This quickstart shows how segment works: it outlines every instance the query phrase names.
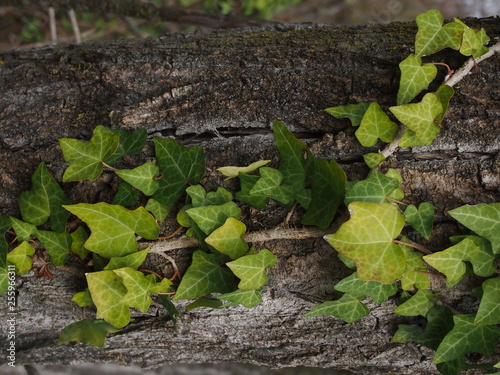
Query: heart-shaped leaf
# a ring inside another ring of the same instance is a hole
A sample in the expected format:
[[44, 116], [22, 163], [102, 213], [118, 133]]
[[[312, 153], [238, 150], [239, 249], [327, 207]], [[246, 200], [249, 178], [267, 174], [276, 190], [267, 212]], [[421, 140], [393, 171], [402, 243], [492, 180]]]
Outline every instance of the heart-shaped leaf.
[[16, 274], [22, 275], [23, 274], [30, 270], [32, 266], [32, 262], [31, 257], [35, 252], [35, 248], [31, 247], [29, 243], [24, 240], [22, 243], [8, 253], [6, 259], [8, 264], [13, 264], [16, 270]]
[[396, 123], [392, 122], [382, 109], [378, 103], [371, 103], [364, 115], [358, 128], [355, 133], [358, 140], [364, 147], [371, 147], [377, 142], [378, 138], [384, 142], [391, 142], [395, 137], [399, 128]]
[[102, 126], [98, 126], [93, 130], [93, 135], [90, 141], [84, 141], [68, 138], [63, 138], [59, 139], [64, 158], [69, 164], [63, 176], [63, 182], [83, 180], [83, 179], [94, 180], [101, 174], [103, 166], [103, 161], [113, 155], [117, 149], [119, 141], [119, 137], [112, 134], [109, 130]]
[[400, 85], [397, 96], [397, 105], [406, 104], [410, 102], [418, 93], [427, 88], [437, 75], [437, 69], [435, 65], [429, 64], [422, 65], [421, 58], [411, 54], [399, 64], [401, 74]]
[[368, 153], [363, 155], [363, 158], [365, 162], [370, 169], [374, 169], [378, 167], [379, 164], [385, 160], [385, 156], [379, 153]]
[[409, 129], [413, 131], [418, 139], [420, 141], [424, 144], [431, 144], [432, 142], [439, 133], [440, 129], [435, 120], [443, 113], [443, 107], [438, 97], [435, 93], [428, 93], [423, 98], [421, 102], [390, 107], [389, 109], [396, 117], [400, 121]]
[[368, 308], [355, 297], [347, 293], [338, 300], [334, 301], [328, 301], [315, 306], [312, 310], [303, 316], [310, 317], [332, 315], [348, 323], [354, 322], [369, 314], [370, 312]]
[[32, 190], [23, 192], [20, 194], [18, 202], [23, 220], [37, 226], [44, 224], [50, 216], [51, 228], [56, 232], [60, 233], [65, 231], [66, 222], [69, 216], [69, 212], [64, 209], [61, 205], [71, 203], [65, 196], [63, 191], [59, 185], [50, 174], [44, 162], [42, 162], [38, 167], [32, 177]]
[[406, 268], [406, 261], [403, 251], [392, 240], [398, 237], [405, 224], [405, 219], [397, 207], [389, 203], [353, 202], [348, 207], [351, 213], [350, 219], [342, 225], [336, 233], [324, 237], [340, 254], [356, 262], [358, 275], [361, 280], [369, 280], [389, 284], [400, 278]]
[[156, 165], [151, 162], [147, 162], [142, 165], [133, 169], [129, 170], [126, 169], [122, 170], [117, 170], [115, 173], [125, 181], [137, 189], [141, 191], [146, 195], [151, 196], [157, 190], [159, 186], [159, 182], [156, 178], [159, 173], [159, 169]]
[[164, 222], [168, 214], [168, 209], [163, 205], [159, 202], [152, 198], [150, 199], [149, 199], [145, 207], [145, 209], [154, 215], [155, 219], [159, 222]]
[[267, 279], [266, 269], [274, 266], [278, 259], [267, 249], [263, 249], [259, 253], [255, 254], [246, 255], [236, 260], [227, 263], [227, 265], [240, 280], [238, 287], [240, 289], [260, 289], [265, 283]]
[[88, 225], [92, 232], [85, 244], [86, 248], [104, 257], [109, 258], [117, 256], [124, 256], [137, 251], [137, 245], [135, 234], [150, 240], [156, 239], [159, 233], [159, 227], [154, 218], [142, 207], [132, 211], [121, 206], [111, 205], [106, 203], [88, 204], [81, 203], [76, 205], [65, 205], [64, 207], [83, 221]]
[[417, 210], [415, 205], [410, 205], [406, 208], [404, 212], [407, 222], [423, 236], [424, 238], [429, 239], [433, 228], [434, 212], [434, 207], [431, 203], [427, 202], [421, 202]]
[[213, 231], [204, 241], [222, 253], [228, 255], [233, 260], [237, 259], [245, 254], [248, 250], [248, 245], [242, 237], [246, 231], [246, 226], [240, 221], [234, 218], [229, 217], [222, 226]]

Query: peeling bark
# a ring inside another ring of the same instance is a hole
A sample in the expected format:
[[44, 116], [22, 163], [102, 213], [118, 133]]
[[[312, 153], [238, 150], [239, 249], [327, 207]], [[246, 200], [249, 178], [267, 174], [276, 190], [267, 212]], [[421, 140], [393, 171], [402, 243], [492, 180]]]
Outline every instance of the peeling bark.
[[[20, 192], [30, 188], [30, 176], [42, 159], [58, 179], [65, 169], [56, 139], [64, 136], [88, 140], [95, 125], [127, 129], [147, 129], [149, 136], [174, 137], [187, 145], [200, 144], [205, 146], [208, 172], [204, 182], [209, 191], [219, 184], [231, 188], [232, 182], [225, 183], [214, 169], [226, 165], [244, 165], [260, 159], [278, 160], [269, 122], [279, 118], [321, 158], [334, 158], [344, 167], [350, 179], [365, 177], [367, 171], [361, 156], [368, 151], [357, 144], [351, 123], [328, 116], [323, 110], [331, 106], [375, 101], [386, 107], [395, 103], [399, 77], [398, 63], [410, 53], [416, 30], [414, 23], [346, 27], [299, 25], [172, 35], [142, 40], [126, 40], [0, 53], [0, 84], [3, 90], [0, 100], [0, 214], [18, 215], [16, 201]], [[76, 261], [54, 270], [54, 280], [24, 276], [18, 278], [18, 363], [74, 364], [84, 362], [117, 362], [152, 367], [167, 363], [236, 361], [277, 367], [303, 365], [350, 369], [356, 372], [412, 374], [437, 372], [430, 362], [433, 353], [415, 344], [391, 344], [392, 335], [404, 318], [391, 315], [392, 301], [374, 307], [371, 315], [351, 325], [332, 317], [305, 318], [301, 315], [322, 300], [335, 297], [331, 286], [349, 273], [322, 238], [273, 240], [255, 244], [270, 249], [280, 260], [270, 273], [262, 305], [252, 309], [233, 307], [222, 310], [201, 309], [184, 313], [175, 327], [158, 303], [145, 314], [134, 312], [135, 321], [119, 333], [110, 336], [104, 350], [80, 344], [58, 345], [59, 330], [82, 317], [82, 312], [70, 298], [85, 287], [82, 267]], [[440, 135], [433, 145], [400, 150], [383, 165], [400, 170], [408, 203], [431, 202], [437, 206], [437, 229], [430, 241], [418, 241], [431, 249], [440, 249], [458, 229], [445, 212], [460, 205], [499, 201], [500, 172], [499, 141], [500, 56], [496, 55], [482, 63], [480, 73], [468, 76], [458, 85]], [[112, 195], [115, 180], [106, 173], [96, 181], [66, 184], [67, 195], [75, 201], [94, 202]], [[288, 213], [276, 205], [260, 212], [247, 211], [246, 221], [251, 232], [276, 227]], [[446, 293], [449, 302], [466, 312], [474, 302], [460, 289]], [[467, 20], [471, 26], [482, 25], [493, 39], [500, 34], [499, 19]], [[171, 276], [172, 269], [159, 254], [150, 254], [147, 267]], [[192, 249], [176, 249], [169, 252], [183, 271], [188, 266]], [[432, 59], [445, 60], [456, 70], [465, 60], [447, 49]], [[300, 209], [292, 216], [291, 225], [299, 225]], [[176, 228], [171, 221], [163, 226], [166, 233]], [[5, 299], [0, 300], [0, 310], [5, 311]], [[140, 157], [152, 155], [149, 148]]]

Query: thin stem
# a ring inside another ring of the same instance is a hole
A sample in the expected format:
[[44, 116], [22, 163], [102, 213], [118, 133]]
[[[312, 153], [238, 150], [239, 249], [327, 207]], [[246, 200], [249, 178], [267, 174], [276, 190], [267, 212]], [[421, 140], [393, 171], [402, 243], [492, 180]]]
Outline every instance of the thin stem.
[[415, 272], [429, 275], [444, 279], [446, 279], [446, 277], [440, 274], [438, 274], [426, 271], [418, 270], [412, 270], [412, 272]]
[[421, 246], [416, 244], [413, 244], [398, 240], [395, 239], [391, 242], [404, 245], [412, 247], [418, 250], [423, 253], [429, 255], [433, 253]]
[[138, 269], [138, 271], [148, 273], [153, 274], [159, 278], [161, 280], [163, 280], [164, 277], [163, 277], [154, 271], [146, 269]]
[[390, 197], [385, 196], [387, 197], [385, 197], [386, 199], [391, 201], [402, 205], [407, 207], [409, 205], [403, 202]]
[[178, 234], [184, 227], [183, 226], [179, 226], [173, 233], [167, 236], [158, 237], [157, 240], [166, 240], [171, 238]]
[[111, 166], [107, 164], [103, 161], [100, 162], [104, 165], [102, 166], [104, 166], [109, 169], [113, 171], [117, 171], [118, 169]]

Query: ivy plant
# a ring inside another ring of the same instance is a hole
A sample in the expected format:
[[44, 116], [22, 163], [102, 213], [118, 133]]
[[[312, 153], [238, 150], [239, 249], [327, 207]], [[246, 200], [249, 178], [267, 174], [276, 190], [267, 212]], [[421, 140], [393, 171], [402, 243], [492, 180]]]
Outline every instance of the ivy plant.
[[[494, 352], [500, 335], [500, 281], [497, 270], [500, 253], [500, 202], [458, 207], [447, 213], [470, 231], [467, 235], [451, 237], [452, 247], [433, 253], [404, 237], [404, 227], [411, 226], [427, 240], [432, 236], [434, 208], [431, 202], [421, 202], [418, 206], [405, 204], [401, 173], [394, 169], [381, 170], [382, 164], [397, 148], [431, 144], [437, 135], [454, 92], [449, 80], [433, 92], [427, 90], [437, 77], [437, 67], [445, 63], [423, 63], [422, 58], [445, 48], [450, 48], [478, 60], [488, 51], [488, 37], [484, 31], [471, 29], [458, 19], [445, 24], [439, 11], [431, 10], [418, 16], [415, 52], [400, 63], [401, 77], [395, 105], [384, 109], [377, 103], [360, 103], [326, 108], [327, 113], [338, 118], [348, 118], [357, 129], [355, 135], [364, 148], [387, 142], [382, 152], [365, 154], [364, 159], [371, 171], [365, 180], [350, 181], [335, 160], [321, 160], [281, 122], [273, 121], [273, 134], [280, 157], [278, 168], [269, 167], [270, 160], [258, 160], [247, 166], [222, 166], [218, 171], [228, 179], [238, 179], [239, 189], [233, 192], [222, 187], [208, 192], [201, 182], [205, 175], [204, 151], [200, 146], [187, 147], [174, 139], [157, 138], [153, 140], [155, 157], [134, 168], [126, 168], [128, 155], [138, 154], [146, 146], [147, 135], [144, 130], [128, 131], [97, 126], [90, 140], [63, 138], [59, 142], [67, 167], [62, 178], [63, 183], [95, 179], [104, 173], [113, 173], [121, 182], [111, 202], [86, 203], [69, 201], [43, 161], [32, 175], [32, 189], [21, 194], [18, 201], [20, 217], [0, 217], [0, 293], [7, 291], [7, 267], [12, 264], [19, 275], [32, 269], [32, 257], [36, 251], [46, 250], [53, 266], [63, 265], [70, 256], [79, 258], [91, 271], [86, 273], [87, 288], [73, 296], [73, 302], [82, 307], [95, 306], [95, 317], [70, 324], [60, 334], [60, 342], [77, 341], [103, 347], [107, 334], [119, 331], [132, 320], [131, 309], [146, 312], [155, 298], [160, 300], [174, 321], [179, 313], [175, 305], [179, 300], [192, 300], [186, 310], [202, 307], [220, 308], [240, 304], [250, 309], [260, 303], [268, 272], [278, 261], [269, 249], [257, 249], [246, 238], [247, 228], [242, 217], [242, 205], [262, 210], [272, 201], [291, 210], [298, 204], [303, 208], [302, 225], [328, 229], [336, 217], [337, 209], [343, 205], [349, 212], [349, 218], [335, 231], [324, 238], [338, 252], [339, 258], [354, 272], [333, 287], [343, 295], [339, 299], [322, 303], [304, 315], [308, 317], [332, 315], [351, 324], [370, 313], [365, 300], [369, 297], [376, 305], [392, 298], [398, 305], [393, 312], [403, 316], [422, 316], [428, 321], [425, 327], [401, 324], [394, 335], [393, 342], [413, 341], [435, 351], [433, 362], [443, 374], [456, 374], [469, 367], [466, 355], [474, 351], [488, 357]], [[189, 266], [179, 282], [141, 268], [151, 248], [161, 236], [160, 224], [173, 215], [188, 237], [194, 238], [197, 246]], [[441, 291], [431, 289], [430, 278], [438, 276], [446, 278], [446, 288], [454, 288], [469, 272], [484, 278], [476, 313], [461, 314], [444, 305], [440, 299]], [[5, 233], [14, 238], [7, 243]]]

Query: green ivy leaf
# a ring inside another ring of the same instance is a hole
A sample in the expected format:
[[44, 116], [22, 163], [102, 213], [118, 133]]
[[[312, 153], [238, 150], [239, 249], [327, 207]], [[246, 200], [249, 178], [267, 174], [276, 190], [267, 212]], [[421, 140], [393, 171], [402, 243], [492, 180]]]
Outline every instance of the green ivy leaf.
[[237, 219], [239, 219], [241, 215], [241, 209], [233, 202], [229, 202], [221, 205], [214, 205], [191, 208], [185, 211], [189, 216], [207, 236], [216, 229], [224, 224], [227, 219], [231, 217]]
[[433, 305], [437, 297], [441, 293], [433, 293], [429, 290], [425, 289], [419, 289], [417, 293], [393, 310], [394, 313], [404, 316], [418, 316], [416, 315], [426, 316], [428, 311]]
[[496, 262], [495, 257], [492, 252], [491, 244], [489, 241], [482, 237], [471, 235], [467, 235], [463, 236], [456, 236], [450, 237], [452, 244], [457, 244], [464, 239], [468, 238], [473, 241], [476, 246], [478, 247], [478, 251], [473, 254], [473, 258], [471, 262], [473, 267], [473, 272], [477, 275], [483, 277], [488, 277], [494, 274], [496, 270]]
[[85, 291], [79, 292], [75, 294], [72, 298], [72, 301], [76, 303], [81, 307], [83, 307], [90, 306], [94, 304], [89, 290], [86, 287]]
[[163, 176], [159, 181], [160, 184], [158, 189], [152, 197], [160, 202], [169, 210], [177, 200], [181, 197], [185, 190], [187, 184], [196, 184], [201, 180], [205, 172], [205, 163], [203, 149], [199, 146], [188, 148], [183, 145], [178, 141], [170, 139], [154, 139], [155, 149], [158, 167]]
[[383, 111], [378, 103], [371, 103], [364, 115], [358, 128], [355, 133], [358, 140], [364, 147], [370, 147], [376, 144], [378, 138], [384, 142], [391, 142], [396, 136], [398, 129], [398, 125], [390, 120], [388, 116]]
[[82, 203], [74, 205], [65, 205], [64, 207], [87, 224], [92, 232], [85, 244], [86, 248], [104, 257], [109, 258], [131, 254], [137, 250], [137, 243], [135, 237], [136, 233], [146, 239], [152, 240], [156, 239], [159, 233], [159, 227], [154, 218], [142, 207], [132, 211], [120, 206], [112, 205], [105, 203], [87, 204]]
[[443, 120], [448, 109], [450, 99], [454, 94], [454, 89], [451, 87], [447, 85], [441, 85], [436, 92], [436, 94], [441, 104], [443, 109], [441, 115], [436, 118], [436, 123], [440, 124]]
[[182, 278], [173, 300], [179, 300], [195, 298], [214, 292], [224, 293], [232, 290], [234, 277], [229, 268], [219, 265], [225, 259], [218, 254], [208, 254], [200, 250], [196, 250], [193, 254], [193, 259], [191, 264]]
[[56, 232], [38, 230], [36, 234], [37, 238], [39, 239], [43, 246], [48, 252], [50, 256], [50, 260], [53, 265], [59, 266], [64, 264], [72, 248], [72, 238], [70, 234], [66, 232], [62, 233], [54, 233]]
[[474, 321], [474, 325], [491, 325], [500, 324], [500, 278], [496, 277], [496, 278], [489, 279], [483, 282], [482, 286], [483, 294], [476, 317]]
[[[273, 121], [273, 131], [276, 145], [280, 155], [280, 161], [279, 170], [283, 176], [283, 185], [291, 186], [296, 194], [301, 194], [305, 188], [308, 173], [313, 157], [307, 145], [295, 138], [293, 134], [279, 121]], [[262, 167], [259, 172], [262, 175]]]
[[427, 89], [429, 85], [435, 78], [437, 74], [437, 69], [435, 65], [429, 64], [422, 65], [422, 61], [421, 58], [411, 54], [399, 64], [401, 74], [400, 85], [397, 96], [397, 105], [407, 104], [423, 90]]
[[405, 104], [391, 107], [389, 109], [396, 117], [400, 121], [409, 129], [414, 132], [419, 141], [423, 144], [431, 144], [439, 133], [440, 127], [436, 124], [436, 120], [443, 112], [443, 107], [438, 97], [435, 93], [427, 93], [422, 99], [422, 101], [418, 103]]
[[152, 199], [149, 199], [145, 207], [146, 210], [153, 214], [153, 215], [158, 222], [164, 222], [168, 214], [168, 209], [163, 205], [155, 199], [151, 198]]
[[73, 323], [67, 326], [60, 332], [59, 339], [59, 343], [65, 343], [71, 341], [75, 341], [84, 343], [98, 347], [104, 347], [106, 335], [110, 332], [118, 332], [119, 330], [107, 322], [101, 319], [87, 319]]
[[397, 287], [395, 283], [389, 284], [384, 284], [374, 281], [366, 281], [359, 279], [356, 273], [353, 273], [336, 284], [334, 289], [352, 295], [358, 299], [362, 300], [369, 296], [372, 298], [375, 303], [380, 304], [386, 300], [397, 292]]
[[418, 30], [415, 41], [415, 55], [419, 57], [422, 56], [432, 54], [440, 50], [448, 47], [457, 50], [460, 48], [463, 30], [463, 26], [455, 22], [451, 22], [443, 26], [444, 19], [440, 11], [436, 9], [432, 9], [421, 14], [416, 17], [416, 22], [418, 26]]
[[111, 202], [114, 205], [118, 205], [128, 207], [135, 205], [139, 199], [139, 195], [136, 191], [132, 190], [132, 186], [125, 182], [121, 182], [118, 186], [118, 190]]
[[352, 323], [360, 319], [365, 316], [369, 315], [369, 309], [355, 297], [346, 293], [338, 300], [325, 302], [316, 306], [310, 311], [303, 316], [310, 317], [332, 315], [348, 323]]
[[197, 207], [213, 205], [222, 205], [226, 203], [231, 202], [233, 198], [232, 193], [225, 189], [220, 187], [214, 192], [210, 192], [206, 193], [204, 187], [200, 185], [195, 185], [187, 188], [186, 193], [190, 196], [192, 203], [192, 207]]
[[138, 154], [145, 147], [147, 140], [147, 131], [144, 129], [140, 129], [131, 131], [127, 130], [119, 129], [111, 129], [110, 132], [115, 135], [119, 136], [119, 141], [118, 146], [116, 152], [112, 156], [105, 160], [105, 163], [109, 165], [115, 164], [126, 154], [131, 155]]
[[484, 29], [482, 28], [478, 31], [468, 27], [464, 30], [462, 42], [460, 48], [460, 53], [466, 56], [472, 55], [473, 57], [477, 58], [486, 53], [489, 49], [485, 45], [489, 42], [489, 38]]
[[287, 185], [282, 185], [283, 177], [282, 173], [280, 171], [273, 168], [263, 167], [259, 169], [261, 178], [257, 181], [249, 193], [255, 195], [266, 196], [286, 206], [290, 206], [294, 200], [294, 191], [292, 187]]
[[389, 284], [400, 278], [406, 267], [406, 261], [403, 251], [392, 240], [398, 237], [404, 227], [405, 219], [397, 207], [389, 203], [353, 202], [348, 207], [351, 214], [350, 219], [342, 225], [336, 233], [324, 237], [340, 254], [356, 262], [358, 275], [361, 280], [369, 280]]
[[248, 250], [248, 245], [242, 237], [246, 233], [246, 228], [245, 224], [235, 218], [229, 217], [222, 226], [213, 231], [204, 241], [220, 252], [229, 256], [233, 260], [237, 259], [244, 255]]
[[111, 134], [109, 130], [102, 126], [98, 126], [93, 130], [93, 135], [90, 141], [83, 141], [67, 138], [58, 139], [61, 146], [64, 158], [69, 164], [63, 176], [63, 182], [77, 181], [85, 179], [92, 180], [96, 179], [102, 172], [103, 165], [102, 162], [114, 154], [117, 149], [119, 141], [119, 137]]
[[410, 205], [405, 209], [404, 214], [408, 223], [421, 234], [424, 238], [429, 239], [433, 228], [434, 212], [434, 207], [431, 203], [427, 202], [421, 202], [417, 210], [415, 205]]
[[32, 235], [36, 235], [37, 229], [35, 225], [28, 223], [26, 223], [14, 217], [10, 217], [10, 220], [12, 224], [12, 227], [19, 241], [30, 241]]
[[144, 262], [147, 256], [149, 248], [132, 253], [128, 255], [121, 257], [115, 257], [111, 258], [108, 264], [104, 268], [104, 270], [113, 270], [126, 267], [133, 269], [138, 269]]
[[[427, 269], [424, 263], [422, 258], [424, 254], [416, 252], [412, 247], [403, 244], [399, 244], [399, 246], [405, 255], [407, 266], [406, 271], [401, 278], [401, 288], [406, 291], [413, 288], [422, 289], [427, 289], [430, 285], [430, 281], [427, 273]], [[408, 242], [408, 241], [404, 236], [401, 241]]]
[[240, 280], [238, 287], [240, 289], [258, 289], [262, 287], [267, 280], [267, 276], [266, 269], [274, 266], [278, 260], [268, 249], [262, 249], [259, 253], [255, 254], [246, 255], [236, 260], [227, 263], [227, 265]]
[[259, 176], [252, 176], [244, 174], [239, 175], [241, 190], [235, 194], [236, 197], [239, 201], [257, 209], [262, 209], [266, 207], [269, 202], [269, 198], [264, 195], [260, 195], [252, 194], [251, 192], [256, 183], [260, 178]]
[[385, 160], [385, 158], [382, 154], [378, 153], [368, 153], [363, 155], [364, 162], [365, 162], [370, 169], [374, 169], [378, 167], [379, 164]]
[[50, 216], [51, 228], [56, 232], [60, 233], [65, 231], [66, 222], [70, 213], [63, 209], [62, 205], [70, 203], [65, 196], [63, 191], [59, 185], [51, 175], [48, 170], [45, 163], [41, 162], [32, 177], [32, 190], [23, 192], [20, 194], [18, 202], [22, 217], [24, 221], [38, 226], [44, 224]]
[[85, 259], [88, 254], [88, 250], [83, 246], [88, 238], [88, 234], [83, 227], [79, 226], [74, 232], [70, 233], [71, 239], [71, 252], [77, 254], [81, 259]]
[[370, 103], [359, 103], [357, 104], [351, 104], [343, 106], [338, 106], [325, 109], [326, 112], [335, 117], [339, 119], [344, 118], [348, 118], [351, 120], [352, 126], [359, 126], [364, 115], [366, 111], [370, 105]]
[[159, 182], [156, 178], [159, 173], [159, 169], [156, 165], [151, 162], [147, 162], [140, 166], [130, 170], [126, 169], [122, 170], [117, 170], [115, 173], [121, 178], [132, 186], [144, 193], [145, 195], [150, 196], [154, 194], [159, 187]]
[[469, 315], [456, 315], [453, 317], [454, 323], [453, 329], [446, 335], [437, 349], [432, 363], [436, 364], [455, 359], [462, 355], [469, 353], [479, 353], [487, 356], [494, 353], [497, 343], [500, 338], [500, 327], [479, 325], [474, 324], [475, 317], [474, 313]]
[[399, 186], [400, 182], [396, 179], [385, 175], [375, 170], [367, 179], [356, 182], [346, 193], [344, 203], [348, 205], [353, 202], [359, 201], [377, 203], [383, 203], [387, 202], [386, 196], [388, 196]]
[[267, 165], [272, 160], [262, 160], [255, 162], [245, 167], [230, 166], [222, 167], [217, 169], [220, 173], [229, 178], [225, 179], [227, 180], [236, 177], [241, 173], [246, 174], [252, 173], [253, 172], [263, 166]]
[[35, 254], [35, 249], [29, 245], [29, 243], [25, 241], [23, 242], [7, 254], [6, 261], [7, 259], [7, 263], [14, 265], [16, 270], [16, 274], [21, 275], [25, 273], [32, 268], [32, 261], [30, 257]]
[[433, 254], [424, 256], [423, 258], [427, 263], [440, 272], [446, 275], [447, 279], [447, 287], [449, 288], [458, 283], [465, 274], [467, 269], [464, 262], [469, 261], [473, 262], [475, 257], [481, 249], [470, 239], [467, 238], [457, 244], [445, 250], [437, 252]]
[[246, 290], [238, 289], [237, 291], [222, 294], [217, 297], [218, 299], [223, 300], [230, 301], [222, 306], [225, 307], [240, 304], [247, 308], [251, 308], [258, 305], [262, 302], [262, 297], [257, 290]]
[[472, 206], [467, 205], [459, 207], [448, 212], [453, 218], [479, 235], [487, 239], [491, 242], [494, 255], [495, 254], [500, 254], [500, 203], [483, 204], [485, 203]]

